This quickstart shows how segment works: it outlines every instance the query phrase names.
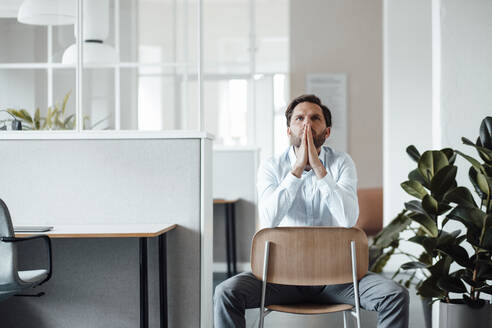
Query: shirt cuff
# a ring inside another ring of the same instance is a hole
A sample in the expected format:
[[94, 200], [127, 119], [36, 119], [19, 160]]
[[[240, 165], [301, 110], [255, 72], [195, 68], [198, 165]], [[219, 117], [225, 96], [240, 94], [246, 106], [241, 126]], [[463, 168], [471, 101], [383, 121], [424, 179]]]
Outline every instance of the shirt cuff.
[[302, 183], [302, 178], [298, 178], [290, 172], [289, 172], [281, 183], [280, 186], [285, 188], [285, 189], [289, 191], [289, 194], [294, 195], [296, 194], [298, 189]]
[[336, 186], [336, 183], [328, 172], [327, 173], [322, 179], [321, 179], [316, 182], [318, 182], [318, 186], [321, 192], [325, 194], [329, 195], [332, 193]]

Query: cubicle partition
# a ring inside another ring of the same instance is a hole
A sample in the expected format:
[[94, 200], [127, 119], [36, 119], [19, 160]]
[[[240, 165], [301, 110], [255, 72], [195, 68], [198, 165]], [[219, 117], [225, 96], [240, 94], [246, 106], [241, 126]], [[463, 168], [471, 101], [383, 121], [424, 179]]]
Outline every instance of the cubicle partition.
[[[8, 205], [15, 225], [53, 225], [98, 224], [175, 223], [179, 226], [167, 236], [169, 327], [212, 327], [212, 142], [209, 134], [198, 132], [112, 132], [50, 133], [21, 131], [3, 133], [0, 137], [0, 196]], [[53, 240], [54, 263], [52, 280], [40, 288], [47, 294], [40, 298], [12, 298], [0, 304], [0, 316], [5, 327], [73, 327], [137, 327], [139, 323], [139, 277], [138, 238], [111, 239], [85, 238]], [[158, 293], [157, 242], [152, 240], [149, 247], [149, 291], [150, 327], [158, 327], [159, 297]], [[20, 254], [25, 267], [37, 260], [35, 254]]]

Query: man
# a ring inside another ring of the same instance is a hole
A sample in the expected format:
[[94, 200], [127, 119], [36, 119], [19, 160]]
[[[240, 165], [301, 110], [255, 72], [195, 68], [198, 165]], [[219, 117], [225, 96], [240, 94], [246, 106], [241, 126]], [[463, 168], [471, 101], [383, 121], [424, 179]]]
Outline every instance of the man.
[[[352, 227], [358, 219], [357, 180], [355, 165], [348, 154], [336, 151], [322, 144], [330, 136], [331, 122], [331, 113], [315, 95], [303, 95], [293, 100], [286, 109], [287, 131], [291, 145], [281, 156], [267, 160], [259, 169], [257, 185], [258, 190], [260, 222], [261, 227], [292, 226], [335, 226]], [[369, 273], [359, 281], [360, 304], [362, 308], [378, 312], [378, 328], [408, 328], [408, 310], [409, 304], [408, 291], [394, 281], [373, 273]], [[216, 327], [245, 327], [245, 308], [259, 308], [261, 295], [261, 282], [254, 277], [250, 271], [234, 276], [217, 286], [214, 297], [214, 314]], [[345, 303], [354, 305], [353, 283], [327, 286], [292, 286], [273, 284], [267, 284], [265, 304], [289, 304], [305, 302], [322, 303]]]

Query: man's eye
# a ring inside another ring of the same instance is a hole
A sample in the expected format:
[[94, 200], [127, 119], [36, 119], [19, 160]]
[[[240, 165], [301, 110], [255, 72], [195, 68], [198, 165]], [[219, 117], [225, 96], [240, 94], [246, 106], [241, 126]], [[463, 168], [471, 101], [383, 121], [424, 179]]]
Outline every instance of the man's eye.
[[297, 117], [296, 120], [302, 120], [302, 117]]

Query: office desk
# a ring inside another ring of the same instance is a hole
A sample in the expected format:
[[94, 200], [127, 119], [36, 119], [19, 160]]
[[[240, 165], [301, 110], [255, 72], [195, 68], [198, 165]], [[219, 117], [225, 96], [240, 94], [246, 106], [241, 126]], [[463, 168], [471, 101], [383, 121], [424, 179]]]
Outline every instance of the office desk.
[[15, 233], [16, 237], [23, 237], [38, 234], [43, 234], [47, 235], [51, 238], [139, 238], [139, 254], [140, 276], [140, 328], [148, 328], [148, 281], [147, 244], [148, 238], [154, 237], [158, 237], [159, 251], [159, 284], [160, 306], [160, 327], [168, 327], [167, 284], [167, 268], [166, 233], [176, 228], [176, 224], [123, 224], [121, 225], [56, 225], [53, 230], [41, 233]]
[[228, 277], [230, 277], [237, 274], [236, 247], [236, 239], [235, 216], [235, 206], [239, 199], [214, 199], [213, 202], [214, 205], [222, 204], [225, 205], [225, 225], [226, 245], [227, 267], [227, 271]]

